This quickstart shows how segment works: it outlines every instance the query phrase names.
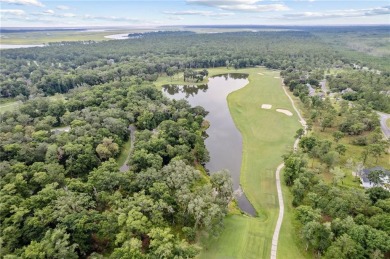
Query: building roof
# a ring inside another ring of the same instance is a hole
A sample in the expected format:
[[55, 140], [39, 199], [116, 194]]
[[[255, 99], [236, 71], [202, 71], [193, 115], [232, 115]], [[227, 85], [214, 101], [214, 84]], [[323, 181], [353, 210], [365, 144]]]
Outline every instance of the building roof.
[[370, 173], [374, 171], [382, 171], [383, 173], [389, 177], [390, 177], [390, 171], [387, 170], [382, 167], [378, 166], [375, 166], [377, 167], [367, 168], [363, 169], [363, 172], [361, 176], [361, 179], [363, 183], [370, 183], [370, 182], [368, 178], [369, 173]]

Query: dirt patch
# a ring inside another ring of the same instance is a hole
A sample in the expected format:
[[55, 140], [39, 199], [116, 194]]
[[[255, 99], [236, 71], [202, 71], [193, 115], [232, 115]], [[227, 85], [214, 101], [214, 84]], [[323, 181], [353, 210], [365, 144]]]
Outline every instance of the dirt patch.
[[265, 75], [262, 73], [257, 73], [260, 75]]
[[268, 104], [262, 104], [261, 107], [263, 109], [271, 109], [272, 107], [272, 105]]
[[284, 114], [288, 116], [292, 116], [293, 115], [290, 111], [283, 109], [276, 109], [276, 111]]

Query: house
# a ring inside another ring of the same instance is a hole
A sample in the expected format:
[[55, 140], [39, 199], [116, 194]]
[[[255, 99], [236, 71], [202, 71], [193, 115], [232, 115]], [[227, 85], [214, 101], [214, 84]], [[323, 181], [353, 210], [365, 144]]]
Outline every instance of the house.
[[[380, 186], [390, 191], [390, 171], [387, 170], [382, 167], [378, 166], [376, 167], [363, 169], [363, 170], [360, 175], [361, 183], [362, 183], [361, 186], [365, 188], [371, 188], [375, 186]], [[380, 183], [376, 185], [374, 184], [376, 183], [371, 182], [368, 177], [370, 173], [371, 173], [375, 171], [382, 171], [383, 173], [381, 177], [380, 178]]]

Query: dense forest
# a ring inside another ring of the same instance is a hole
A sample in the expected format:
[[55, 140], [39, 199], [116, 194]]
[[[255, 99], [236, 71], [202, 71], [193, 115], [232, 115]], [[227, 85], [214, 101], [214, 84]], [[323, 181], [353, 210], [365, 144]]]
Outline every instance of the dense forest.
[[[388, 146], [378, 131], [379, 122], [376, 110], [390, 113], [390, 71], [388, 67], [375, 65], [382, 57], [369, 58], [363, 53], [350, 54], [324, 42], [317, 32], [303, 31], [273, 31], [200, 34], [185, 31], [149, 33], [135, 39], [100, 42], [79, 42], [57, 43], [41, 48], [2, 50], [0, 82], [1, 99], [10, 98], [22, 101], [20, 108], [0, 114], [0, 148], [1, 256], [7, 258], [132, 258], [193, 258], [199, 253], [199, 235], [218, 235], [223, 226], [223, 220], [233, 199], [232, 182], [228, 171], [214, 172], [209, 176], [202, 167], [210, 158], [204, 144], [207, 123], [204, 119], [208, 112], [201, 107], [192, 107], [185, 101], [168, 100], [153, 84], [161, 75], [171, 77], [182, 72], [185, 80], [191, 82], [201, 81], [208, 74], [206, 68], [225, 67], [232, 69], [259, 66], [280, 70], [286, 86], [300, 99], [310, 115], [308, 119], [309, 130], [318, 127], [322, 132], [332, 129], [335, 140], [351, 135], [355, 145], [365, 147], [365, 159], [383, 157]], [[323, 182], [309, 166], [309, 160], [318, 160], [337, 176], [336, 162], [345, 152], [345, 146], [312, 136], [304, 136], [300, 130], [302, 152], [285, 155], [285, 183], [291, 188], [303, 238], [310, 249], [329, 258], [380, 258], [388, 255], [390, 248], [389, 192], [377, 187], [365, 192], [355, 188], [343, 188], [338, 181], [331, 185]], [[130, 170], [121, 172], [116, 161], [121, 149], [130, 139], [129, 126], [136, 128], [134, 148], [128, 162]], [[326, 74], [330, 93], [341, 96], [340, 107], [334, 107], [329, 98], [310, 95], [307, 84], [318, 89]], [[64, 100], [54, 100], [47, 97], [57, 93], [64, 94]], [[368, 69], [357, 69], [355, 64], [360, 64]]]
[[[27, 258], [71, 258], [110, 253], [113, 258], [120, 258], [129, 253], [135, 258], [150, 257], [163, 258], [188, 258], [197, 254], [198, 248], [193, 244], [197, 233], [203, 229], [216, 234], [227, 211], [227, 204], [232, 200], [232, 182], [227, 172], [216, 172], [210, 177], [192, 167], [208, 161], [208, 153], [205, 149], [203, 133], [205, 129], [202, 123], [207, 112], [201, 107], [192, 108], [184, 101], [169, 101], [155, 87], [135, 82], [106, 84], [87, 89], [79, 89], [68, 95], [69, 102], [57, 101], [49, 102], [44, 98], [36, 98], [25, 103], [18, 111], [3, 113], [0, 126], [1, 150], [1, 196], [2, 256], [12, 256]], [[137, 127], [135, 147], [129, 163], [131, 170], [127, 172], [120, 172], [114, 158], [118, 155], [119, 149], [129, 137], [128, 127], [131, 123]], [[70, 132], [49, 130], [59, 124], [70, 126]]]

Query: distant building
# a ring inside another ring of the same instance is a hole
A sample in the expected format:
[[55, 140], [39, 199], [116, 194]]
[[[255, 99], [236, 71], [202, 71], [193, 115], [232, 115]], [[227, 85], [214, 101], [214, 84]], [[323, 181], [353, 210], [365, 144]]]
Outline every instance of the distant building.
[[365, 188], [371, 188], [375, 186], [375, 184], [370, 181], [368, 177], [371, 172], [376, 171], [381, 171], [383, 172], [383, 176], [380, 178], [382, 183], [376, 186], [379, 186], [390, 191], [390, 171], [387, 170], [382, 167], [378, 166], [377, 167], [369, 168], [364, 169], [361, 174], [360, 176], [361, 182], [361, 186]]

